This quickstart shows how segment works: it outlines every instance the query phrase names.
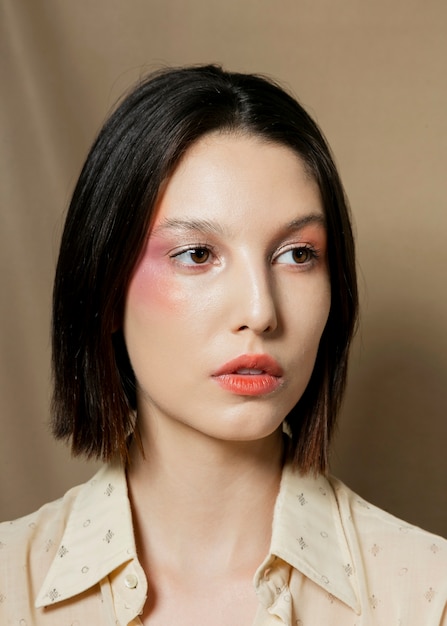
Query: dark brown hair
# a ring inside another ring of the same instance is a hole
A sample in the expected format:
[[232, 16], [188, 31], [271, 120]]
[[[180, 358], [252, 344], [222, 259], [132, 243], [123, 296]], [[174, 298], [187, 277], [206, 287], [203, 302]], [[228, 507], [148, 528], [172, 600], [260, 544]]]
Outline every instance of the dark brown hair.
[[151, 75], [132, 90], [104, 125], [90, 151], [74, 191], [63, 233], [53, 292], [53, 432], [57, 438], [71, 439], [73, 454], [84, 454], [108, 460], [118, 453], [126, 459], [129, 435], [135, 432], [136, 384], [121, 330], [114, 332], [121, 322], [126, 290], [144, 243], [159, 190], [187, 149], [202, 136], [213, 131], [242, 132], [287, 146], [298, 154], [319, 186], [326, 217], [328, 240], [328, 260], [331, 282], [331, 310], [321, 340], [312, 376], [304, 394], [286, 418], [296, 465], [303, 471], [327, 471], [329, 446], [346, 381], [348, 352], [357, 317], [357, 294], [353, 238], [345, 195], [327, 143], [317, 125], [293, 97], [272, 81], [256, 75], [225, 72], [217, 66], [199, 66], [163, 70]]

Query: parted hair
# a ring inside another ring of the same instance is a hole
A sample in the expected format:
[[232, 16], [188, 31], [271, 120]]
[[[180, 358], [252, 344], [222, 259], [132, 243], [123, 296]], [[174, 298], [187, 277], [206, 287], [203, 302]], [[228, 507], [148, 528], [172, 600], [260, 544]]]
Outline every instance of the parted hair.
[[301, 398], [285, 418], [295, 464], [303, 472], [326, 472], [328, 467], [328, 453], [346, 382], [349, 346], [355, 329], [358, 309], [354, 245], [347, 201], [331, 152], [318, 126], [293, 96], [270, 79], [258, 75], [226, 72], [216, 65], [164, 69], [153, 73], [139, 82], [124, 98], [101, 129], [88, 155], [73, 193], [63, 232], [53, 292], [52, 343], [53, 399], [52, 406], [52, 429], [56, 438], [70, 440], [73, 454], [109, 460], [118, 454], [126, 462], [130, 437], [138, 437], [138, 418], [136, 414], [136, 383], [121, 328], [126, 291], [146, 239], [160, 189], [189, 147], [206, 134], [217, 131], [244, 133], [289, 147], [301, 158], [309, 174], [318, 184], [326, 217], [331, 295], [330, 313], [320, 343], [312, 376]]

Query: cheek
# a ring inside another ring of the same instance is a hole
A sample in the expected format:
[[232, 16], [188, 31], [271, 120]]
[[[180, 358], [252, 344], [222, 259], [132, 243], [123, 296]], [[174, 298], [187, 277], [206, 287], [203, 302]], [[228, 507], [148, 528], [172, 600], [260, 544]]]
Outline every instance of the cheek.
[[144, 313], [160, 311], [161, 313], [176, 312], [180, 305], [178, 292], [173, 287], [173, 277], [163, 262], [154, 263], [145, 258], [140, 263], [135, 272], [132, 278], [128, 289], [127, 298], [127, 306], [137, 311]]
[[184, 306], [178, 291], [175, 287], [174, 279], [163, 260], [155, 262], [143, 258], [135, 271], [128, 288], [125, 306], [123, 331], [128, 352], [137, 380], [144, 386], [147, 382], [149, 374], [152, 370], [151, 365], [155, 360], [160, 368], [166, 359], [166, 368], [180, 339], [178, 329], [185, 325], [182, 321], [181, 317]]
[[179, 272], [166, 252], [166, 248], [171, 247], [163, 241], [150, 240], [146, 250], [135, 270], [127, 291], [126, 302], [126, 313], [136, 315], [143, 322], [152, 321], [158, 325], [163, 325], [169, 319], [174, 328], [177, 321], [187, 322], [191, 327], [203, 323], [210, 310], [219, 309], [219, 289], [210, 285], [209, 280], [203, 277], [185, 275]]
[[322, 335], [328, 319], [331, 305], [331, 293], [329, 281], [322, 277], [317, 284], [312, 285], [309, 289], [298, 294], [293, 302], [289, 302], [289, 323], [293, 333], [299, 339], [294, 344], [301, 346], [300, 354], [304, 354], [315, 355]]

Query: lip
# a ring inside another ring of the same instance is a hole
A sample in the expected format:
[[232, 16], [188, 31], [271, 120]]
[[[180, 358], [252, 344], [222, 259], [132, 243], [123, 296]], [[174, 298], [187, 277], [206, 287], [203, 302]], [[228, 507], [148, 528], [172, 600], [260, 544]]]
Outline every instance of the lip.
[[282, 379], [283, 373], [282, 369], [275, 359], [269, 355], [265, 354], [247, 354], [238, 357], [227, 362], [212, 374], [213, 379], [225, 390], [238, 395], [253, 396], [265, 395], [271, 393], [280, 387], [284, 381]]

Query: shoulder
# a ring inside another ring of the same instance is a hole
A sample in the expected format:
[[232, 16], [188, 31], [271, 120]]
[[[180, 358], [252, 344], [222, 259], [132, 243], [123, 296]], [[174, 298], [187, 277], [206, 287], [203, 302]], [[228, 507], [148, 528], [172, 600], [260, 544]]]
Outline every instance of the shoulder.
[[117, 463], [112, 463], [101, 467], [97, 473], [87, 482], [69, 489], [62, 498], [46, 504], [33, 513], [12, 521], [0, 523], [0, 542], [1, 558], [16, 562], [21, 558], [31, 559], [36, 558], [51, 562], [55, 556], [60, 542], [68, 528], [74, 524], [73, 520], [77, 523], [84, 519], [84, 514], [97, 512], [98, 508], [103, 507], [103, 501], [109, 499], [112, 493], [117, 492], [121, 495], [127, 492], [124, 469]]
[[[428, 548], [428, 553], [438, 554], [441, 559], [447, 559], [447, 540], [411, 524], [391, 514], [369, 502], [357, 494], [337, 478], [329, 477], [329, 482], [334, 492], [342, 519], [345, 524], [354, 528], [359, 539], [366, 542], [376, 538], [381, 538], [387, 541], [392, 541], [396, 550], [403, 548], [407, 550], [410, 544], [414, 549], [423, 551]], [[377, 552], [376, 548], [373, 552]]]
[[35, 595], [38, 590], [59, 547], [60, 542], [66, 527], [66, 523], [82, 485], [68, 491], [63, 498], [47, 504], [35, 512], [19, 519], [0, 524], [0, 558], [2, 565], [0, 569], [0, 617], [6, 610], [6, 615], [13, 614], [24, 607], [34, 604]]
[[56, 539], [62, 535], [66, 522], [78, 493], [82, 486], [78, 486], [69, 490], [62, 498], [46, 504], [36, 511], [28, 515], [15, 520], [0, 523], [0, 544], [3, 556], [13, 556], [18, 549], [35, 548], [45, 537], [49, 537], [45, 544], [49, 552], [56, 541], [50, 541], [51, 538]]
[[329, 481], [333, 489], [339, 510], [341, 520], [352, 554], [356, 556], [357, 570], [362, 570], [370, 588], [383, 589], [388, 586], [389, 592], [407, 598], [408, 609], [425, 606], [427, 612], [436, 607], [441, 613], [447, 599], [447, 540], [408, 523], [377, 507], [362, 498], [337, 479], [330, 477]]

